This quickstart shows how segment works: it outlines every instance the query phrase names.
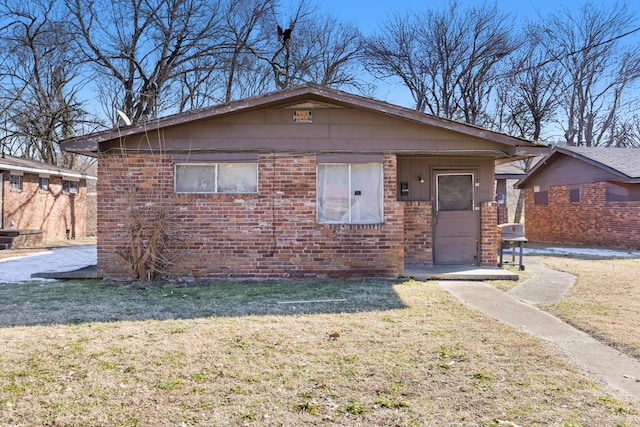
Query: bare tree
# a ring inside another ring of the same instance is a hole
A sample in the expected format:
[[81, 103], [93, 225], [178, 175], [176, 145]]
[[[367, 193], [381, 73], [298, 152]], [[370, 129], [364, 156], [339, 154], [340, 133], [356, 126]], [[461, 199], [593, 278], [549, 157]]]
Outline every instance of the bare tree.
[[344, 88], [350, 86], [358, 88], [362, 86], [362, 82], [358, 75], [360, 64], [356, 60], [360, 53], [362, 37], [359, 30], [353, 25], [339, 21], [336, 17], [329, 15], [321, 15], [314, 18], [313, 25], [305, 26], [301, 34], [304, 39], [312, 42], [312, 48], [316, 53], [307, 70], [307, 77], [309, 81], [325, 86]]
[[289, 18], [283, 18], [275, 13], [266, 16], [261, 23], [261, 30], [264, 36], [264, 43], [252, 49], [254, 55], [269, 67], [273, 84], [276, 89], [282, 89], [309, 82], [336, 87], [359, 86], [361, 79], [354, 71], [358, 61], [360, 34], [356, 27], [350, 24], [342, 23], [332, 15], [319, 15], [317, 6], [310, 0], [299, 0]]
[[381, 78], [398, 77], [411, 92], [417, 110], [446, 118], [459, 120], [472, 124], [484, 124], [487, 120], [486, 111], [499, 74], [499, 69], [516, 46], [512, 38], [512, 29], [507, 15], [499, 13], [495, 4], [461, 9], [456, 2], [451, 2], [445, 10], [429, 9], [426, 13], [395, 17], [387, 21], [377, 34], [367, 39], [364, 50], [367, 68], [376, 76]]
[[106, 106], [106, 113], [115, 122], [115, 109], [121, 109], [133, 123], [155, 117], [162, 112], [179, 109], [179, 101], [167, 94], [172, 84], [186, 81], [188, 74], [192, 77], [218, 67], [216, 54], [221, 47], [221, 18], [218, 3], [204, 0], [64, 0], [84, 58], [88, 62], [93, 65], [101, 80], [100, 90], [102, 98], [110, 101]]
[[615, 146], [619, 147], [634, 148], [640, 148], [640, 117], [637, 113], [629, 117], [627, 117], [619, 123], [616, 128], [615, 141]]
[[[564, 71], [556, 61], [546, 61], [545, 52], [539, 42], [535, 31], [528, 33], [520, 49], [511, 56], [511, 70], [500, 83], [497, 89], [499, 110], [503, 116], [499, 124], [499, 129], [513, 135], [526, 139], [537, 141], [541, 139], [544, 126], [554, 120], [556, 112], [559, 107], [559, 100], [562, 78]], [[520, 222], [523, 214], [523, 207], [524, 203], [523, 192], [519, 192], [515, 212], [515, 222]], [[520, 165], [525, 173], [529, 171], [533, 163], [532, 157], [521, 161]]]
[[77, 128], [83, 124], [85, 113], [78, 99], [78, 92], [82, 86], [68, 28], [55, 0], [39, 0], [33, 2], [5, 1], [1, 6], [2, 13], [10, 22], [0, 36], [5, 48], [4, 99], [11, 102], [5, 104], [6, 128], [5, 145], [10, 146], [14, 154], [72, 168], [76, 156], [62, 156], [58, 146], [59, 142], [72, 136]]
[[363, 53], [366, 68], [376, 77], [384, 80], [396, 78], [401, 80], [403, 84], [409, 91], [414, 101], [416, 110], [443, 117], [452, 117], [452, 92], [447, 85], [441, 88], [440, 95], [437, 102], [431, 102], [430, 93], [434, 92], [436, 83], [432, 78], [429, 68], [430, 55], [422, 50], [422, 41], [415, 30], [415, 16], [411, 15], [402, 16], [397, 15], [385, 21], [377, 33], [365, 39]]
[[[225, 81], [224, 101], [228, 102], [235, 98], [233, 93], [241, 88], [242, 78], [247, 77], [251, 82], [261, 73], [254, 73], [255, 67], [259, 67], [251, 52], [259, 49], [259, 45], [266, 43], [266, 33], [260, 30], [260, 24], [268, 21], [268, 16], [272, 16], [277, 4], [276, 0], [230, 0], [225, 16], [225, 30], [224, 34], [225, 42], [229, 47], [223, 58]], [[237, 97], [245, 95], [241, 89]]]
[[577, 14], [565, 9], [540, 21], [536, 29], [551, 58], [561, 64], [565, 71], [562, 90], [565, 115], [562, 126], [567, 144], [593, 146], [615, 144], [614, 139], [616, 124], [623, 112], [624, 103], [628, 102], [627, 88], [640, 77], [640, 49], [636, 46], [624, 48], [621, 44], [622, 37], [630, 32], [635, 28], [637, 20], [635, 15], [629, 11], [627, 6], [616, 3], [609, 6], [597, 7], [590, 3], [586, 3]]

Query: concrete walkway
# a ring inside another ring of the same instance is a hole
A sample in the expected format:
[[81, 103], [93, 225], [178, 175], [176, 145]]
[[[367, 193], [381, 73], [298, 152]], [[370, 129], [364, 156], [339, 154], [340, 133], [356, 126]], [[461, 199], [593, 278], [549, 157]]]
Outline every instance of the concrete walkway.
[[550, 303], [560, 299], [573, 284], [576, 278], [572, 275], [555, 271], [529, 258], [526, 269], [534, 274], [532, 278], [507, 293], [481, 282], [455, 281], [440, 282], [441, 286], [447, 291], [470, 306], [492, 317], [535, 335], [554, 345], [570, 361], [584, 369], [593, 378], [598, 380], [640, 402], [640, 361], [625, 355], [618, 351], [597, 341], [591, 337], [532, 305], [539, 303]]
[[14, 283], [30, 281], [35, 277], [42, 278], [54, 278], [42, 273], [34, 274], [38, 272], [51, 273], [72, 271], [85, 268], [96, 264], [97, 253], [95, 244], [88, 244], [49, 249], [32, 255], [22, 256], [0, 260], [0, 283]]
[[545, 266], [540, 260], [533, 258], [527, 258], [527, 270], [532, 276], [523, 283], [509, 291], [508, 294], [524, 302], [531, 304], [552, 304], [562, 299], [566, 293], [575, 283], [576, 277], [571, 274], [554, 270]]

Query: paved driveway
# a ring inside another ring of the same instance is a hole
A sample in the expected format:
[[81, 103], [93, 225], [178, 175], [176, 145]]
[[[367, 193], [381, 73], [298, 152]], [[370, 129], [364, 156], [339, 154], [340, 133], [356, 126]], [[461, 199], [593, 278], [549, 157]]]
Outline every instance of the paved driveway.
[[92, 265], [96, 265], [97, 259], [97, 252], [95, 243], [94, 244], [84, 245], [56, 248], [36, 254], [25, 256], [0, 260], [0, 283], [15, 283], [33, 280], [43, 280], [41, 279], [32, 279], [31, 275], [35, 273], [70, 271], [77, 270]]

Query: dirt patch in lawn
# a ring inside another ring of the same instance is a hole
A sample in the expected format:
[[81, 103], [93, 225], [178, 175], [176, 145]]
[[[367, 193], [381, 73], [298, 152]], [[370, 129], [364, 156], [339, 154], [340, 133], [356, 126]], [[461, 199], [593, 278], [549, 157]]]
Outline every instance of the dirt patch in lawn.
[[[531, 336], [471, 310], [443, 291], [436, 283], [369, 281], [365, 282], [261, 282], [148, 286], [144, 285], [110, 285], [102, 282], [12, 285], [1, 288], [14, 314], [31, 306], [31, 315], [39, 319], [33, 326], [0, 327], [0, 425], [140, 425], [298, 426], [302, 425], [399, 426], [450, 425], [473, 426], [562, 426], [639, 425], [638, 406], [597, 384]], [[1, 323], [25, 325], [28, 321], [17, 316], [13, 322], [5, 317]], [[130, 320], [116, 320], [127, 312]], [[93, 301], [97, 304], [90, 309], [82, 308]], [[112, 310], [107, 302], [115, 298]]]
[[542, 261], [549, 267], [577, 275], [577, 281], [561, 301], [543, 308], [576, 327], [587, 332], [598, 339], [615, 347], [625, 353], [640, 359], [640, 337], [638, 330], [640, 315], [640, 259], [585, 259], [557, 257], [541, 257]]

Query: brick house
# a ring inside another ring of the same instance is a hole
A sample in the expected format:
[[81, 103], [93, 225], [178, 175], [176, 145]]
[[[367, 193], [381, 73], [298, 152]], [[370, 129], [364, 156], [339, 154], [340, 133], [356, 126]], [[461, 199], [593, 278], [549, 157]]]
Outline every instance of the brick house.
[[527, 177], [515, 184], [525, 191], [526, 236], [530, 241], [547, 243], [624, 248], [635, 250], [640, 249], [640, 149], [635, 148], [591, 147], [556, 147], [530, 171]]
[[98, 268], [103, 277], [129, 277], [132, 271], [121, 255], [131, 243], [130, 221], [132, 206], [160, 207], [171, 219], [166, 251], [173, 258], [169, 273], [176, 276], [193, 270], [203, 277], [295, 277], [372, 275], [387, 276], [402, 274], [405, 264], [497, 264], [497, 204], [494, 199], [494, 164], [537, 152], [541, 145], [343, 92], [309, 84], [295, 88], [76, 138], [63, 143], [64, 150], [98, 157]]
[[35, 246], [50, 241], [85, 237], [87, 228], [87, 180], [95, 180], [95, 177], [71, 170], [16, 157], [4, 155], [0, 159], [0, 249]]

